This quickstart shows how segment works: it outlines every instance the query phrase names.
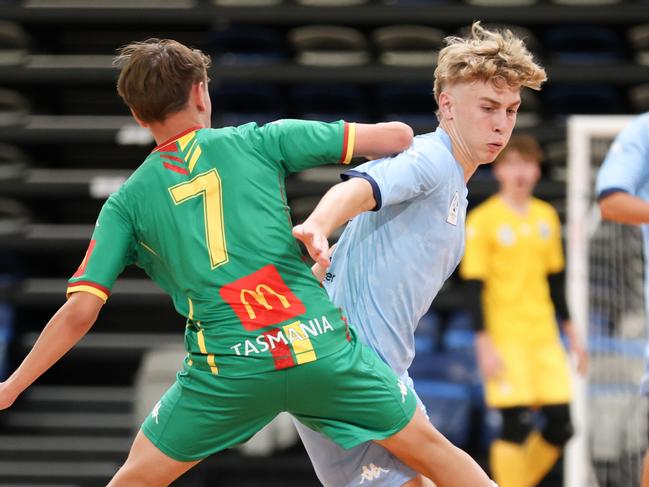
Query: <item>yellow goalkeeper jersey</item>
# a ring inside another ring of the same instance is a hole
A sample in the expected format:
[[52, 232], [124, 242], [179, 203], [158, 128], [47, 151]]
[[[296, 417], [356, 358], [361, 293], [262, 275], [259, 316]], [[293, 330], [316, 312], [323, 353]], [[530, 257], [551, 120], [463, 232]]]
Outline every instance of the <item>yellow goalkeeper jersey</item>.
[[564, 265], [559, 218], [552, 205], [532, 197], [526, 215], [518, 214], [504, 202], [497, 194], [470, 212], [467, 218], [466, 248], [460, 271], [463, 278], [483, 280], [484, 284], [482, 297], [486, 330], [495, 341], [535, 341], [559, 338], [547, 275], [563, 270]]

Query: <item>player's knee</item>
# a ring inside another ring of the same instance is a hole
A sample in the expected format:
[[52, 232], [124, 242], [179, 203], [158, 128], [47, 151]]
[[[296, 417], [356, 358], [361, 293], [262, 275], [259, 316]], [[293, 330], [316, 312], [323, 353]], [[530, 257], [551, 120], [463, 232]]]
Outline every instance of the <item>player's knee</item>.
[[562, 404], [560, 405], [544, 406], [541, 409], [546, 419], [546, 424], [541, 433], [542, 437], [549, 443], [556, 446], [563, 447], [573, 435], [574, 431], [570, 416], [569, 404]]
[[530, 410], [525, 407], [514, 407], [510, 408], [504, 408], [500, 409], [502, 420], [502, 430], [499, 438], [510, 443], [522, 444], [528, 436], [532, 430], [532, 415]]

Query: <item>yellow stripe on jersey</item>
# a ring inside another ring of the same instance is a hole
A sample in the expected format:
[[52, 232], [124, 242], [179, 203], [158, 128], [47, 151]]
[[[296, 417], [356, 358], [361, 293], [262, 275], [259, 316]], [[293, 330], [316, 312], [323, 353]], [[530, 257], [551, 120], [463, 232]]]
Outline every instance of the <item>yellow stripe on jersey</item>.
[[347, 143], [346, 148], [346, 152], [343, 158], [342, 164], [350, 164], [353, 155], [356, 133], [356, 123], [349, 123], [348, 126]]
[[200, 351], [207, 356], [207, 362], [210, 367], [211, 372], [215, 375], [218, 374], [218, 368], [215, 363], [214, 354], [208, 354], [206, 347], [204, 335], [203, 330], [200, 325], [200, 322], [195, 323], [199, 329], [197, 334], [197, 338]]
[[193, 131], [179, 138], [177, 141], [179, 145], [181, 150], [184, 151], [187, 146], [192, 140], [195, 136], [195, 131]]
[[79, 286], [68, 287], [66, 292], [66, 296], [68, 299], [70, 295], [76, 292], [87, 292], [94, 295], [99, 297], [105, 304], [108, 298], [108, 295], [102, 291], [94, 287], [90, 286], [82, 285], [77, 285]]
[[190, 320], [193, 320], [193, 303], [191, 299], [191, 298], [188, 297], [188, 303], [189, 307], [188, 316]]
[[[310, 340], [300, 326], [300, 322], [296, 321], [283, 327], [284, 334], [288, 337], [293, 348], [298, 364], [301, 364], [314, 361], [318, 358], [317, 357]], [[302, 338], [295, 338], [296, 336]]]
[[139, 243], [147, 250], [151, 253], [156, 256], [158, 256], [158, 255], [151, 247], [144, 243], [145, 242], [140, 241]]
[[189, 158], [189, 162], [188, 169], [190, 173], [192, 172], [196, 163], [200, 157], [202, 153], [201, 147], [197, 145], [194, 151]]
[[218, 369], [215, 363], [215, 361], [214, 354], [208, 354], [207, 359], [208, 364], [210, 367], [212, 373], [216, 375], [217, 373], [218, 375]]

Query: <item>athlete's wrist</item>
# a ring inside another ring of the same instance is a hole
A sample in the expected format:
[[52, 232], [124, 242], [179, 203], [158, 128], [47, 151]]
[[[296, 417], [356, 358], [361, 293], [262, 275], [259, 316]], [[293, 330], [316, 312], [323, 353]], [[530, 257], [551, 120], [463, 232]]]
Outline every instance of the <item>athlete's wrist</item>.
[[10, 378], [7, 381], [0, 383], [0, 402], [6, 407], [12, 404], [23, 391], [18, 385], [15, 381]]

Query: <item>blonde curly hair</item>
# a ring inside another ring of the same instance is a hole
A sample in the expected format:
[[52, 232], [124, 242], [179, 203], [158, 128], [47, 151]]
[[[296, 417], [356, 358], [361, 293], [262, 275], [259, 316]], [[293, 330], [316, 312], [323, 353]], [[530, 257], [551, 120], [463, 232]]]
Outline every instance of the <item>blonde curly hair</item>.
[[487, 30], [477, 21], [472, 24], [470, 34], [465, 38], [453, 36], [445, 38], [446, 46], [439, 52], [438, 63], [434, 73], [434, 91], [435, 101], [439, 103], [439, 95], [448, 86], [458, 82], [469, 82], [478, 81], [491, 82], [498, 87], [508, 86], [512, 88], [526, 87], [538, 90], [547, 77], [545, 70], [537, 64], [523, 41], [509, 30]]

